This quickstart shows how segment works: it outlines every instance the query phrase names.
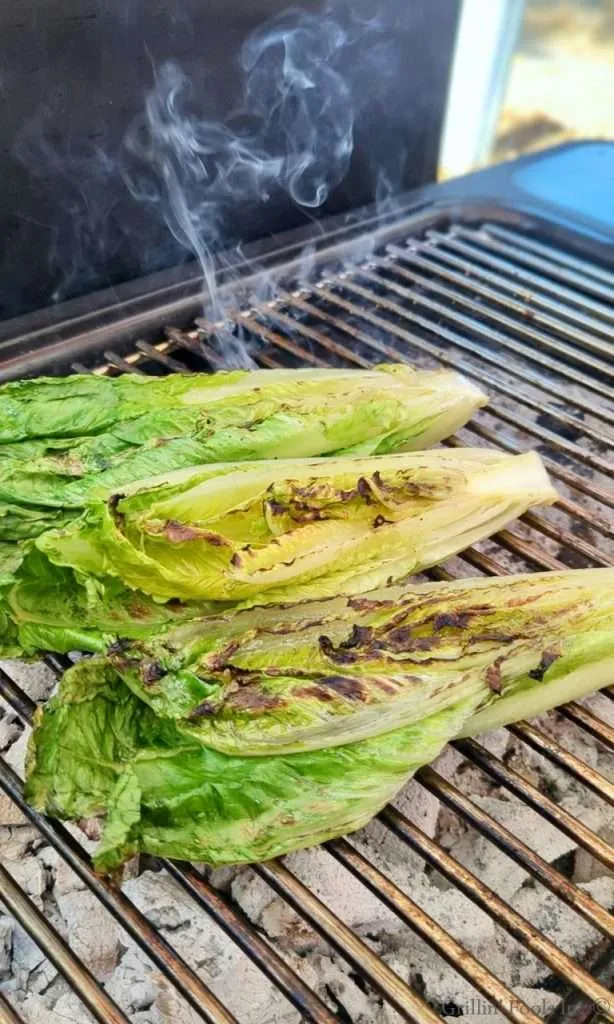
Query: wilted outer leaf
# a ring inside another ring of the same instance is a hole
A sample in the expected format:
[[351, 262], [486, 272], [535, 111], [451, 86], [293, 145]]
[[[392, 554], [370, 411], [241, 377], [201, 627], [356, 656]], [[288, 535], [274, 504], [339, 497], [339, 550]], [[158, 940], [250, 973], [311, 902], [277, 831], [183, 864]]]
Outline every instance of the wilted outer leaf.
[[485, 449], [452, 449], [366, 458], [351, 457], [208, 466], [179, 471], [166, 477], [140, 482], [90, 509], [85, 516], [61, 530], [46, 532], [36, 543], [52, 562], [93, 574], [117, 576], [127, 584], [161, 599], [232, 601], [248, 599], [283, 600], [362, 592], [436, 564], [478, 539], [488, 535], [535, 503], [555, 500], [556, 494], [536, 453], [513, 456]]
[[31, 657], [43, 651], [66, 653], [71, 651], [102, 652], [120, 637], [127, 638], [147, 637], [166, 627], [210, 612], [213, 608], [205, 602], [186, 603], [179, 601], [160, 603], [143, 593], [126, 588], [118, 579], [110, 577], [101, 579], [76, 573], [69, 569], [53, 565], [35, 549], [26, 556], [17, 574], [17, 579], [0, 594], [0, 655], [6, 657], [24, 656]]
[[99, 870], [110, 870], [137, 851], [216, 864], [259, 861], [308, 846], [363, 826], [398, 790], [417, 768], [434, 758], [475, 706], [470, 699], [392, 734], [341, 747], [280, 757], [246, 758], [222, 754], [179, 734], [171, 721], [158, 718], [127, 689], [105, 664], [95, 660], [66, 674], [61, 693], [47, 704], [30, 744], [27, 797], [34, 806], [56, 816], [74, 819], [106, 812], [105, 830], [94, 860]]

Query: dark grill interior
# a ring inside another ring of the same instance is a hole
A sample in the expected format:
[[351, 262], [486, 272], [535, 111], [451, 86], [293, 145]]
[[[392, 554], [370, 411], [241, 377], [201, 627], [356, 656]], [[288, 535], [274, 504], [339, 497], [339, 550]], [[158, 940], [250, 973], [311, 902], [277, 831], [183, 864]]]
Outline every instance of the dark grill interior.
[[[87, 367], [97, 373], [186, 371], [221, 367], [223, 344], [241, 339], [259, 366], [338, 365], [366, 366], [382, 360], [404, 360], [423, 366], [445, 365], [461, 371], [489, 391], [491, 402], [449, 444], [493, 445], [509, 452], [538, 448], [562, 495], [557, 507], [528, 513], [509, 528], [431, 573], [433, 578], [614, 565], [614, 539], [611, 447], [614, 440], [613, 364], [614, 272], [518, 230], [495, 223], [428, 230], [418, 238], [400, 236], [353, 270], [325, 273], [316, 284], [282, 292], [273, 303], [246, 303], [222, 324], [202, 323], [190, 332], [171, 327], [159, 343], [138, 342], [131, 352], [104, 351], [102, 365]], [[540, 834], [532, 835], [530, 846], [464, 793], [458, 770], [453, 783], [433, 767], [418, 774], [418, 782], [452, 814], [526, 870], [544, 899], [548, 890], [600, 933], [583, 962], [577, 961], [399, 810], [391, 806], [380, 815], [381, 823], [402, 843], [550, 968], [550, 989], [566, 997], [552, 1018], [582, 1022], [614, 1012], [610, 990], [614, 981], [614, 916], [573, 880], [567, 861], [550, 863], [540, 854]], [[94, 876], [84, 849], [63, 826], [34, 814], [23, 803], [21, 781], [4, 762], [0, 782], [16, 803], [193, 1008], [198, 1019], [222, 1023], [236, 1020], [209, 988], [207, 976], [188, 965], [119, 888]], [[387, 876], [351, 839], [327, 843], [326, 851], [473, 986], [489, 1005], [511, 1020], [526, 1024], [542, 1019], [452, 935]], [[413, 988], [281, 861], [256, 866], [255, 873], [293, 908], [351, 967], [360, 984], [374, 988], [405, 1020], [436, 1021], [445, 1008], [428, 1006], [418, 988]], [[348, 1020], [333, 1001], [316, 994], [227, 894], [215, 888], [204, 871], [184, 864], [165, 863], [160, 867], [223, 929], [282, 992], [306, 1021]], [[613, 686], [596, 698], [566, 706], [539, 725], [518, 724], [509, 730], [523, 751], [532, 750], [575, 779], [605, 805], [614, 803], [614, 781], [559, 740], [555, 726], [563, 721], [603, 753], [614, 746]], [[553, 825], [581, 849], [614, 871], [614, 851], [604, 837], [559, 805], [555, 793], [535, 785], [516, 758], [512, 764], [474, 740], [454, 744], [468, 773], [480, 772], [486, 786], [498, 786]], [[128, 1020], [3, 868], [0, 877], [1, 898], [101, 1022]], [[30, 720], [35, 706], [5, 670], [0, 672], [0, 693], [21, 719]], [[0, 996], [0, 1020], [22, 1020]], [[48, 663], [60, 673], [65, 659], [53, 656]]]

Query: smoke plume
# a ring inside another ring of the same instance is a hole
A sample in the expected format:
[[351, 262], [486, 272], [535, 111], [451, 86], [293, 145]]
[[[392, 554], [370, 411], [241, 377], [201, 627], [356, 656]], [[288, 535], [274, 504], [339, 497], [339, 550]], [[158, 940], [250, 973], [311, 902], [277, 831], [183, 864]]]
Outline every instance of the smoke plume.
[[[260, 26], [245, 42], [237, 56], [241, 78], [241, 96], [233, 113], [220, 122], [204, 118], [202, 98], [177, 61], [169, 60], [152, 68], [153, 84], [144, 99], [143, 112], [129, 125], [118, 149], [112, 153], [99, 143], [77, 155], [52, 145], [44, 133], [44, 119], [27, 127], [17, 148], [17, 156], [41, 177], [61, 177], [65, 184], [62, 202], [64, 225], [69, 221], [74, 238], [68, 261], [64, 260], [54, 299], [63, 299], [79, 286], [87, 285], [89, 263], [93, 277], [112, 250], [105, 229], [119, 180], [124, 183], [127, 199], [138, 204], [167, 231], [167, 243], [159, 239], [163, 255], [151, 256], [151, 267], [167, 265], [170, 251], [193, 254], [202, 269], [205, 311], [216, 319], [224, 315], [216, 284], [215, 263], [222, 251], [240, 250], [242, 239], [228, 233], [229, 214], [245, 208], [246, 215], [283, 193], [306, 212], [320, 209], [347, 174], [354, 148], [356, 123], [365, 107], [382, 101], [392, 77], [398, 74], [400, 55], [390, 28], [366, 0], [330, 0], [317, 12], [294, 8]], [[59, 271], [66, 248], [61, 237], [49, 257]], [[378, 197], [388, 191], [387, 177], [374, 167]]]

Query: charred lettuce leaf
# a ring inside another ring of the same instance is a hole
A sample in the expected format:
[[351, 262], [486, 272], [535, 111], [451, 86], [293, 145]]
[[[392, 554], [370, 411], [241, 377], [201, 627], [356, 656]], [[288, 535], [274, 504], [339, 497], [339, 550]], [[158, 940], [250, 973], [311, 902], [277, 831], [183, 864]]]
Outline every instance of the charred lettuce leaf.
[[513, 456], [485, 449], [450, 448], [434, 451], [363, 458], [355, 456], [248, 463], [232, 463], [195, 467], [135, 484], [90, 508], [82, 517], [62, 529], [47, 531], [35, 543], [54, 564], [67, 566], [95, 576], [112, 576], [161, 600], [172, 599], [234, 602], [243, 600], [282, 601], [367, 591], [437, 563], [490, 534], [534, 504], [556, 500], [556, 494], [536, 453]]
[[479, 698], [480, 709], [465, 728], [483, 730], [538, 713], [604, 685], [614, 669], [614, 569], [596, 569], [392, 587], [360, 597], [231, 611], [169, 628], [165, 634], [124, 645], [109, 658], [135, 694], [161, 716], [176, 720], [181, 731], [222, 752], [258, 755], [295, 752], [349, 743], [409, 724], [465, 698]]

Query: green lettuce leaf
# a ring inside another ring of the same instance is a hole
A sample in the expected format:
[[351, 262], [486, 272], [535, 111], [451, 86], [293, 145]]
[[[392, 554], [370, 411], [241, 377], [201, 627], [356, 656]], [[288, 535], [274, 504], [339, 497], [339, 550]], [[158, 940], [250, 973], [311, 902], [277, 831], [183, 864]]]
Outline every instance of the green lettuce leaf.
[[[394, 588], [347, 602], [339, 599], [281, 608], [257, 608], [184, 624], [144, 643], [119, 643], [109, 657], [81, 661], [64, 675], [58, 694], [37, 715], [28, 755], [26, 796], [37, 809], [69, 820], [101, 815], [105, 827], [94, 861], [101, 871], [111, 871], [136, 852], [221, 864], [265, 860], [360, 828], [396, 793], [417, 768], [435, 758], [447, 741], [542, 711], [610, 680], [614, 661], [614, 569], [597, 569]], [[285, 702], [272, 704], [268, 697], [273, 693]]]
[[0, 597], [4, 589], [14, 581], [23, 561], [23, 552], [16, 544], [5, 542], [0, 542]]
[[69, 569], [53, 565], [42, 553], [34, 549], [24, 557], [17, 571], [7, 579], [12, 583], [0, 591], [0, 655], [7, 657], [32, 657], [43, 651], [66, 653], [73, 651], [102, 652], [121, 637], [127, 639], [144, 638], [168, 627], [210, 612], [212, 608], [208, 603], [158, 602], [147, 595], [127, 588], [118, 580], [112, 577], [100, 579], [76, 573]]
[[498, 529], [536, 503], [556, 500], [556, 494], [536, 453], [512, 456], [486, 449], [449, 448], [444, 450], [373, 457], [333, 457], [325, 459], [223, 464], [190, 468], [159, 478], [140, 481], [96, 506], [62, 529], [48, 531], [35, 542], [52, 562], [98, 576], [112, 576], [157, 598], [233, 602], [244, 600], [281, 601], [364, 592], [437, 563]]
[[59, 692], [38, 716], [28, 755], [27, 798], [37, 809], [64, 819], [105, 815], [104, 833], [93, 862], [100, 871], [111, 871], [136, 852], [220, 864], [260, 861], [284, 854], [360, 828], [395, 795], [417, 768], [433, 759], [471, 713], [476, 703], [468, 698], [409, 727], [355, 744], [288, 756], [253, 758], [224, 755], [180, 734], [172, 721], [160, 719], [134, 696], [104, 660], [94, 659], [67, 672]]

